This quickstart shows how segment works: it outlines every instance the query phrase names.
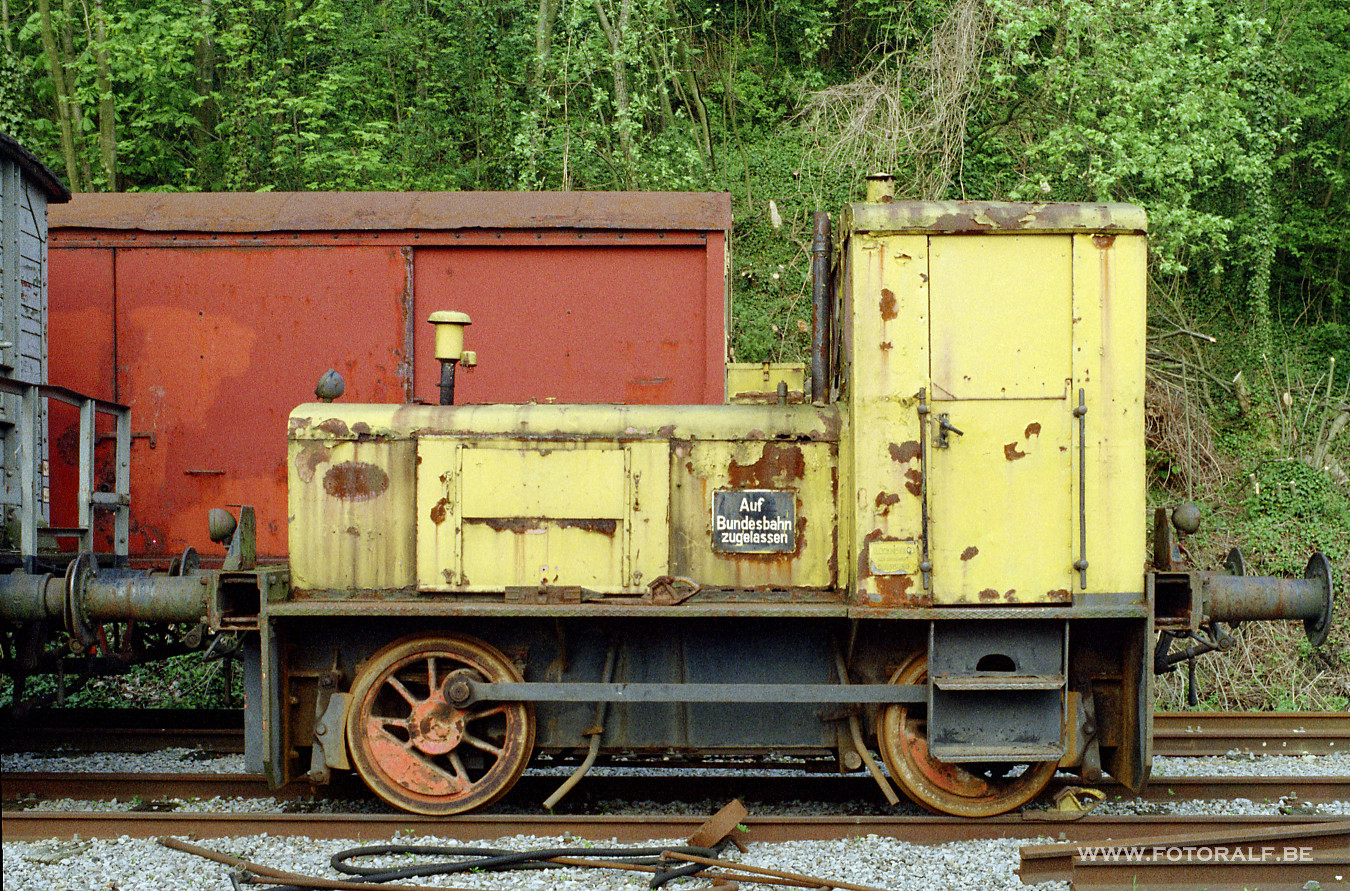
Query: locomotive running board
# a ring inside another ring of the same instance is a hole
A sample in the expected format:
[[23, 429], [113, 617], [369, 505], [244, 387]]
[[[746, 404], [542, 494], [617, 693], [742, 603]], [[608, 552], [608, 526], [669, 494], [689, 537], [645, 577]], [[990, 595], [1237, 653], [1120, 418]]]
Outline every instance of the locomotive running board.
[[480, 701], [561, 702], [645, 702], [812, 703], [867, 704], [921, 703], [927, 702], [927, 686], [878, 684], [862, 685], [819, 684], [815, 685], [780, 684], [544, 683], [517, 682], [503, 683], [485, 683], [468, 680], [455, 680], [446, 686], [446, 698], [459, 709]]

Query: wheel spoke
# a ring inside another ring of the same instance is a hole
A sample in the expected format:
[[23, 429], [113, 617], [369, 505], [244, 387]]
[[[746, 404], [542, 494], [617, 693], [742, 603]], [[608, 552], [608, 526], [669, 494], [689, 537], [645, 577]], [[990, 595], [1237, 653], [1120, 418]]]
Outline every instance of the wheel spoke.
[[500, 703], [475, 712], [465, 714], [465, 722], [467, 723], [476, 721], [499, 714], [505, 714], [508, 706], [504, 703]]
[[410, 739], [412, 732], [409, 719], [384, 716], [372, 716], [371, 721], [373, 726], [381, 732], [391, 736], [395, 735], [390, 733], [387, 728], [393, 726], [401, 728], [408, 734]]
[[462, 736], [462, 741], [473, 747], [500, 757], [504, 749], [466, 733]]
[[423, 701], [415, 697], [392, 673], [386, 681], [391, 686], [407, 701], [410, 706], [415, 707]]
[[452, 751], [446, 756], [454, 769], [454, 776], [458, 779], [466, 783], [470, 782], [467, 770], [458, 755], [455, 751]]
[[434, 691], [437, 689], [436, 678], [436, 659], [435, 655], [429, 655], [427, 659], [428, 677], [428, 691]]

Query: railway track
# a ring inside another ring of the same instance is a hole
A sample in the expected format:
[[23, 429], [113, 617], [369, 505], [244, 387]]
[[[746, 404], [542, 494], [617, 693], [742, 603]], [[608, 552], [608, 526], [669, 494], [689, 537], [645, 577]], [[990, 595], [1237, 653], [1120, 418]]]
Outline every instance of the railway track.
[[[1247, 816], [1096, 815], [1077, 818], [1055, 812], [1027, 811], [983, 820], [928, 816], [779, 816], [760, 812], [744, 818], [748, 841], [769, 843], [893, 837], [919, 846], [996, 839], [1023, 839], [1019, 874], [1024, 882], [1069, 881], [1075, 891], [1102, 891], [1197, 888], [1219, 891], [1254, 888], [1301, 888], [1314, 879], [1323, 891], [1346, 888], [1350, 869], [1350, 822], [1343, 817], [1302, 814]], [[522, 835], [650, 845], [652, 839], [688, 838], [706, 820], [706, 816], [501, 813], [429, 818], [400, 813], [204, 813], [175, 811], [160, 798], [223, 796], [275, 797], [260, 775], [48, 775], [7, 773], [2, 777], [6, 800], [22, 795], [143, 798], [138, 811], [31, 811], [7, 808], [1, 821], [6, 842], [63, 839], [149, 839], [165, 836], [221, 838], [255, 835], [376, 843], [419, 835], [475, 842]], [[1195, 797], [1296, 797], [1307, 802], [1350, 798], [1350, 777], [1270, 778], [1158, 778], [1144, 796], [1153, 802]], [[713, 778], [721, 795], [732, 778], [751, 802], [852, 795], [878, 797], [875, 787], [848, 777], [794, 777]], [[636, 784], [645, 797], [678, 800], [680, 790], [707, 790], [707, 777], [591, 777], [591, 787], [576, 791], [582, 811], [599, 793], [633, 797]], [[532, 806], [558, 783], [557, 776], [526, 776], [503, 806]], [[304, 811], [307, 786], [292, 786], [278, 793]]]
[[[243, 711], [230, 709], [206, 710], [62, 709], [43, 711], [21, 722], [22, 732], [5, 735], [5, 751], [32, 750], [35, 740], [42, 740], [44, 748], [77, 751], [137, 752], [179, 747], [224, 753], [243, 752]], [[1165, 756], [1215, 756], [1237, 751], [1260, 755], [1319, 755], [1350, 751], [1350, 714], [1339, 712], [1161, 712], [1154, 715], [1154, 754]]]
[[[276, 790], [269, 789], [265, 776], [253, 774], [69, 773], [7, 772], [0, 776], [0, 795], [5, 802], [70, 799], [96, 801], [129, 801], [162, 802], [177, 799], [245, 798], [295, 801], [315, 799], [314, 788], [301, 781]], [[645, 800], [683, 801], [707, 799], [707, 780], [715, 781], [718, 793], [761, 804], [776, 804], [794, 800], [866, 803], [881, 806], [885, 802], [872, 778], [860, 776], [737, 776], [697, 778], [674, 774], [666, 776], [588, 776], [560, 808], [569, 810], [583, 808], [594, 802]], [[1094, 785], [1111, 798], [1135, 798], [1152, 804], [1191, 799], [1320, 802], [1350, 800], [1350, 776], [1282, 777], [1155, 777], [1138, 797], [1110, 781]], [[562, 782], [560, 776], [526, 775], [503, 801], [513, 808], [534, 808]], [[334, 791], [329, 797], [375, 801], [366, 790], [353, 784]], [[1052, 781], [1049, 796], [1077, 782], [1063, 776]]]
[[[411, 836], [439, 836], [474, 842], [521, 834], [540, 836], [570, 835], [589, 840], [614, 839], [622, 843], [688, 837], [707, 819], [707, 815], [566, 815], [474, 814], [445, 817], [423, 817], [409, 814], [193, 813], [61, 811], [6, 811], [2, 817], [6, 842], [78, 836], [82, 838], [153, 838], [170, 835], [210, 838], [255, 834], [372, 841]], [[760, 842], [811, 841], [883, 835], [902, 838], [918, 845], [997, 838], [1058, 839], [1063, 843], [1156, 838], [1179, 832], [1254, 833], [1270, 827], [1338, 826], [1346, 832], [1345, 818], [1322, 816], [1255, 816], [1091, 815], [1078, 819], [1039, 818], [1017, 814], [974, 820], [944, 816], [782, 816], [753, 814], [742, 820], [749, 840]]]
[[[208, 838], [252, 835], [379, 842], [413, 834], [481, 841], [514, 835], [559, 836], [633, 844], [691, 835], [703, 816], [594, 814], [612, 802], [637, 798], [675, 802], [696, 799], [716, 808], [708, 794], [739, 796], [760, 812], [785, 801], [856, 802], [883, 810], [883, 801], [870, 778], [827, 774], [689, 777], [673, 769], [670, 775], [637, 777], [593, 772], [554, 815], [538, 815], [538, 803], [562, 781], [560, 775], [525, 775], [500, 808], [526, 811], [430, 819], [399, 813], [312, 813], [339, 804], [317, 798], [304, 782], [273, 791], [259, 775], [4, 773], [0, 778], [4, 840], [155, 838], [168, 835]], [[1067, 881], [1074, 890], [1302, 888], [1312, 879], [1325, 891], [1350, 888], [1350, 820], [1295, 811], [1281, 816], [1089, 815], [1078, 820], [1053, 812], [1026, 812], [985, 820], [893, 815], [776, 816], [760, 813], [747, 817], [748, 839], [756, 842], [820, 841], [876, 836], [900, 838], [918, 845], [1000, 838], [1024, 839], [1019, 874], [1024, 882]], [[1233, 753], [1297, 755], [1341, 752], [1350, 748], [1350, 716], [1340, 714], [1159, 713], [1154, 719], [1155, 754], [1182, 757]], [[147, 751], [173, 746], [226, 753], [242, 750], [242, 714], [236, 711], [113, 714], [71, 710], [58, 721], [30, 722], [23, 736], [74, 751]], [[1163, 777], [1155, 777], [1140, 799], [1161, 806], [1182, 800], [1213, 799], [1315, 803], [1350, 799], [1350, 777]], [[219, 798], [273, 799], [293, 813], [184, 813], [172, 800]], [[19, 799], [137, 800], [139, 811], [24, 811]], [[369, 794], [355, 784], [329, 793], [370, 802]], [[1133, 797], [1121, 788], [1105, 784], [1108, 799]]]
[[1082, 837], [1072, 842], [1022, 847], [1018, 877], [1024, 882], [1069, 881], [1075, 891], [1112, 891], [1116, 889], [1203, 888], [1212, 891], [1231, 889], [1311, 888], [1332, 889], [1350, 887], [1350, 821], [1296, 823], [1289, 821], [1249, 828], [1189, 825], [1154, 836], [1114, 836], [1107, 845]]
[[[1147, 891], [1151, 889], [1204, 888], [1208, 891], [1314, 887], [1327, 891], [1346, 888], [1350, 871], [1350, 821], [1335, 817], [1203, 816], [1089, 816], [1076, 820], [1034, 820], [1018, 814], [973, 821], [950, 817], [754, 816], [742, 817], [743, 841], [771, 843], [895, 837], [917, 846], [998, 839], [1024, 839], [1033, 842], [1020, 848], [1018, 876], [1026, 884], [1055, 880], [1070, 882], [1074, 891]], [[445, 818], [360, 814], [197, 814], [49, 812], [6, 814], [3, 823], [5, 841], [37, 841], [55, 837], [93, 839], [144, 839], [168, 837], [221, 838], [261, 835], [374, 844], [412, 837], [438, 837], [473, 843], [518, 836], [557, 837], [623, 845], [652, 844], [652, 840], [688, 838], [706, 824], [706, 816], [591, 816], [473, 815]]]
[[1350, 751], [1350, 715], [1345, 712], [1307, 712], [1285, 713], [1251, 712], [1161, 712], [1155, 714], [1153, 728], [1154, 754], [1168, 756], [1210, 756], [1223, 755], [1236, 750], [1259, 755], [1319, 755]]

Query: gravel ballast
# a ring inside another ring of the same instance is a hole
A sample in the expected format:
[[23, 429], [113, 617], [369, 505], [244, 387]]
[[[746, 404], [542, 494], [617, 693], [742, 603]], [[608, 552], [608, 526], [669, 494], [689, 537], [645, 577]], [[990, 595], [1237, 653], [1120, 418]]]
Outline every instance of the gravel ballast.
[[[1032, 841], [1004, 839], [923, 846], [876, 835], [839, 841], [751, 844], [747, 855], [730, 848], [724, 856], [748, 864], [900, 891], [1034, 888], [1038, 891], [1068, 891], [1065, 882], [1023, 886], [1017, 878], [1018, 848]], [[3, 885], [7, 891], [230, 891], [230, 867], [161, 846], [153, 841], [126, 839], [56, 841], [3, 843]], [[159, 772], [236, 773], [243, 769], [238, 755], [200, 761], [200, 755], [181, 749], [147, 755], [106, 754], [65, 758], [15, 754], [0, 759], [4, 771]], [[1221, 758], [1154, 758], [1154, 776], [1301, 776], [1350, 775], [1350, 755], [1256, 757], [1235, 753]], [[403, 881], [427, 886], [548, 891], [646, 888], [648, 877], [634, 872], [568, 869], [502, 874], [479, 873]], [[362, 842], [261, 836], [199, 840], [200, 845], [279, 869], [312, 876], [344, 878], [327, 863], [333, 854]], [[1102, 803], [1099, 813], [1279, 815], [1290, 803], [1277, 801], [1195, 801], [1184, 799], [1160, 804], [1121, 799]], [[181, 812], [220, 811], [275, 813], [283, 807], [272, 800], [210, 799], [181, 802]], [[465, 842], [472, 846], [524, 850], [593, 844], [570, 839], [516, 836], [491, 842]], [[610, 813], [690, 812], [712, 814], [704, 805], [617, 803]], [[41, 810], [125, 810], [131, 803], [68, 801], [38, 802]], [[1350, 801], [1317, 804], [1316, 813], [1350, 816]], [[460, 843], [450, 838], [399, 838], [400, 843], [451, 846]], [[836, 805], [806, 802], [795, 805], [801, 813], [830, 813]], [[707, 881], [679, 881], [668, 888], [708, 887]], [[775, 806], [772, 813], [792, 812], [793, 805]], [[360, 809], [383, 808], [378, 803], [362, 802]], [[651, 844], [680, 844], [681, 840], [665, 839]], [[340, 810], [352, 803], [337, 802], [329, 806]]]
[[[1019, 847], [1030, 842], [1012, 839], [919, 846], [878, 835], [838, 841], [750, 844], [748, 854], [730, 849], [722, 856], [740, 863], [900, 891], [907, 889], [1011, 891], [1030, 887], [1043, 891], [1068, 891], [1066, 882], [1023, 886], [1015, 875]], [[103, 841], [20, 843], [4, 843], [3, 885], [10, 891], [103, 891], [229, 891], [231, 867], [163, 847], [155, 841], [124, 839]], [[648, 875], [610, 870], [561, 868], [535, 872], [475, 873], [402, 880], [403, 884], [526, 891], [567, 891], [647, 888]], [[263, 835], [193, 842], [270, 867], [315, 877], [346, 878], [329, 867], [329, 858], [338, 851], [363, 844], [355, 841], [276, 838]], [[516, 836], [489, 842], [464, 843], [519, 851], [578, 845], [575, 839]], [[448, 838], [421, 837], [399, 840], [406, 844], [453, 846], [460, 843]], [[676, 880], [667, 888], [707, 888], [708, 881]], [[652, 844], [682, 845], [682, 840], [666, 839]], [[404, 866], [415, 861], [397, 860]]]

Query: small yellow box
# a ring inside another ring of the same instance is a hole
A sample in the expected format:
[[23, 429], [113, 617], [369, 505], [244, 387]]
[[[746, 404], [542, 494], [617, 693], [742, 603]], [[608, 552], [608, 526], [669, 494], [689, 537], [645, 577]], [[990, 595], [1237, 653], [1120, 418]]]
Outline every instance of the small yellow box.
[[726, 384], [727, 402], [735, 404], [776, 402], [778, 398], [778, 388], [780, 381], [786, 384], [788, 403], [800, 403], [804, 401], [805, 363], [776, 363], [764, 362], [760, 363], [729, 363], [726, 368]]

